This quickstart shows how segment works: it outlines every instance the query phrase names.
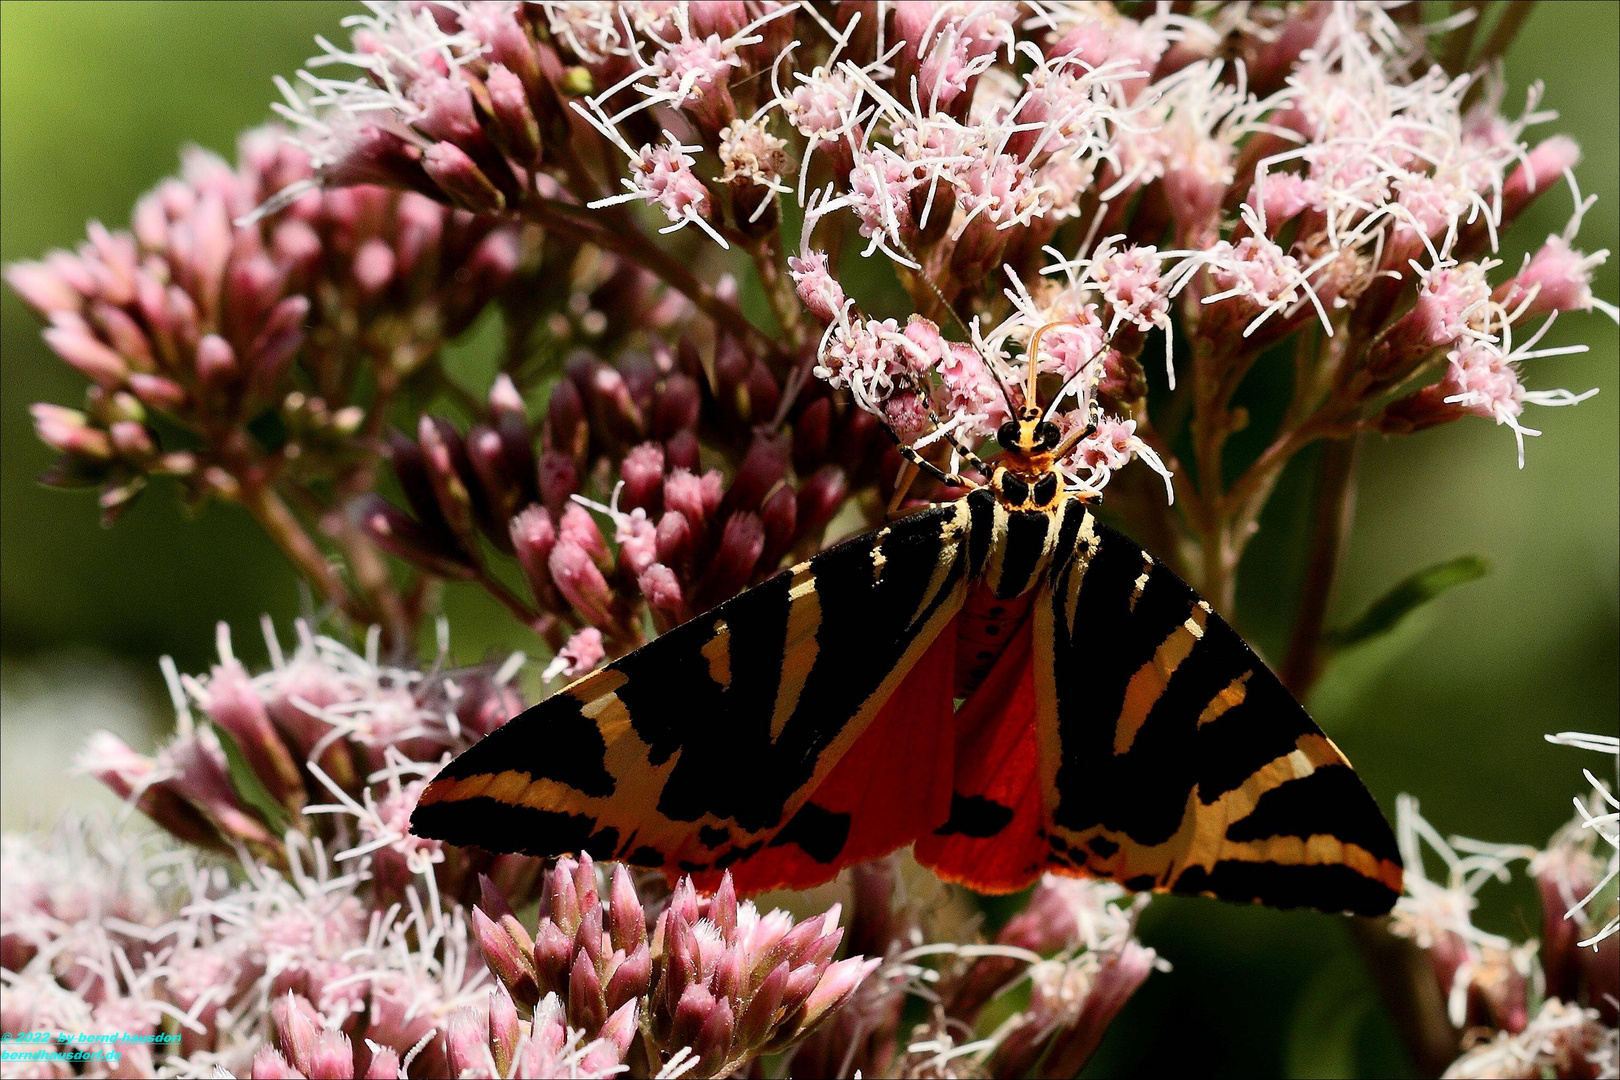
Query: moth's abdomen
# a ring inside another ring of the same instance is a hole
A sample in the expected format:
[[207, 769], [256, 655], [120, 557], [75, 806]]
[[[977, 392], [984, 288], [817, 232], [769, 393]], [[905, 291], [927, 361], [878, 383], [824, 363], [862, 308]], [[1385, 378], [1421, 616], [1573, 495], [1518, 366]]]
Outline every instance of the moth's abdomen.
[[956, 621], [957, 630], [955, 696], [965, 699], [976, 690], [1027, 620], [1034, 595], [1033, 591], [1008, 599], [998, 598], [989, 587], [982, 585], [971, 593]]

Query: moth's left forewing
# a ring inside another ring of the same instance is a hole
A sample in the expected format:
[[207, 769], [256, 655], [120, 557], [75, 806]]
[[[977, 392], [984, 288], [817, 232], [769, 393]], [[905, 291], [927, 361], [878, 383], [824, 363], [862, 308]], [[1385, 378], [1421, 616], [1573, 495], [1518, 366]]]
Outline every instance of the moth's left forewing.
[[1235, 632], [1186, 585], [1126, 538], [1085, 515], [1072, 557], [1053, 575], [1035, 608], [1034, 647], [1039, 778], [1056, 867], [1115, 879], [1132, 888], [1209, 895], [1226, 899], [1377, 914], [1389, 911], [1401, 889], [1401, 866], [1393, 835], [1376, 805], [1342, 755]]
[[935, 508], [846, 542], [722, 604], [559, 692], [497, 730], [444, 769], [424, 793], [412, 823], [419, 834], [494, 850], [550, 856], [582, 852], [675, 871], [698, 872], [732, 867], [764, 854], [779, 834], [828, 857], [827, 878], [833, 874], [840, 843], [800, 813], [961, 606], [969, 570], [970, 515], [964, 502]]

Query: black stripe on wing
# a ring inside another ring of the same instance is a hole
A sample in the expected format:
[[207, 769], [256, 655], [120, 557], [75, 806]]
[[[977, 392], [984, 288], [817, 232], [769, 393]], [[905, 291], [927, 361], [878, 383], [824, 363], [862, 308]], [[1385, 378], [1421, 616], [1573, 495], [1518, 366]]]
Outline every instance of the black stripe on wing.
[[1073, 557], [1056, 573], [1036, 626], [1036, 676], [1042, 699], [1043, 767], [1056, 862], [1071, 869], [1112, 877], [1131, 887], [1204, 894], [1283, 906], [1303, 905], [1373, 914], [1389, 911], [1400, 889], [1400, 859], [1390, 827], [1344, 758], [1241, 638], [1182, 581], [1123, 536], [1088, 516]]
[[648, 863], [654, 856], [685, 869], [726, 865], [756, 851], [791, 818], [962, 603], [968, 572], [969, 510], [962, 502], [936, 507], [845, 542], [720, 605], [570, 686], [506, 724], [440, 771], [411, 819], [417, 834], [498, 850], [549, 856], [579, 851]]

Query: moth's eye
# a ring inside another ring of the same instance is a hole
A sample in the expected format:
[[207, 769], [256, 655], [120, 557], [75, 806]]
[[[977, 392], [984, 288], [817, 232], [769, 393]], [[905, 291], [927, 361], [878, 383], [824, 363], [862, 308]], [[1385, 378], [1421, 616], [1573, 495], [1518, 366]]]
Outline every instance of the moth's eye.
[[1044, 449], [1051, 450], [1058, 446], [1061, 441], [1061, 432], [1056, 424], [1049, 422], [1044, 422], [1036, 428], [1037, 443]]
[[1006, 451], [1012, 451], [1017, 448], [1019, 436], [1019, 424], [1014, 421], [1007, 421], [997, 430], [996, 439], [999, 446]]
[[1002, 492], [1008, 501], [1017, 504], [1022, 504], [1027, 500], [1029, 489], [1025, 481], [1016, 476], [1009, 474], [1004, 474], [1001, 483]]

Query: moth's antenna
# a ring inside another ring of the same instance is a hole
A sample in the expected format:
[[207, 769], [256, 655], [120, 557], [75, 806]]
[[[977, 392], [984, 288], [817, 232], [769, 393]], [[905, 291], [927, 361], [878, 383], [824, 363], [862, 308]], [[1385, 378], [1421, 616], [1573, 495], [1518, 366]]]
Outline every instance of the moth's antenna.
[[1057, 407], [1070, 388], [1086, 371], [1092, 364], [1105, 355], [1110, 348], [1116, 335], [1123, 328], [1121, 324], [1110, 332], [1101, 344], [1098, 350], [1082, 364], [1070, 378], [1059, 390], [1052, 403], [1048, 408], [1043, 419], [1050, 420]]
[[[928, 286], [962, 334], [971, 342], [973, 333], [965, 321], [935, 282], [921, 269], [922, 261], [901, 241], [896, 241], [903, 255], [919, 265], [917, 276]], [[1000, 391], [1010, 414], [1015, 413], [1008, 388], [992, 364], [986, 363], [986, 367], [990, 372]]]
[[[1026, 395], [1026, 408], [1037, 408], [1036, 399], [1038, 378], [1039, 344], [1047, 330], [1064, 325], [1079, 325], [1078, 320], [1071, 318], [1046, 323], [1036, 330], [1026, 351], [1026, 358], [1029, 366]], [[1087, 366], [1092, 361], [1087, 360]]]

